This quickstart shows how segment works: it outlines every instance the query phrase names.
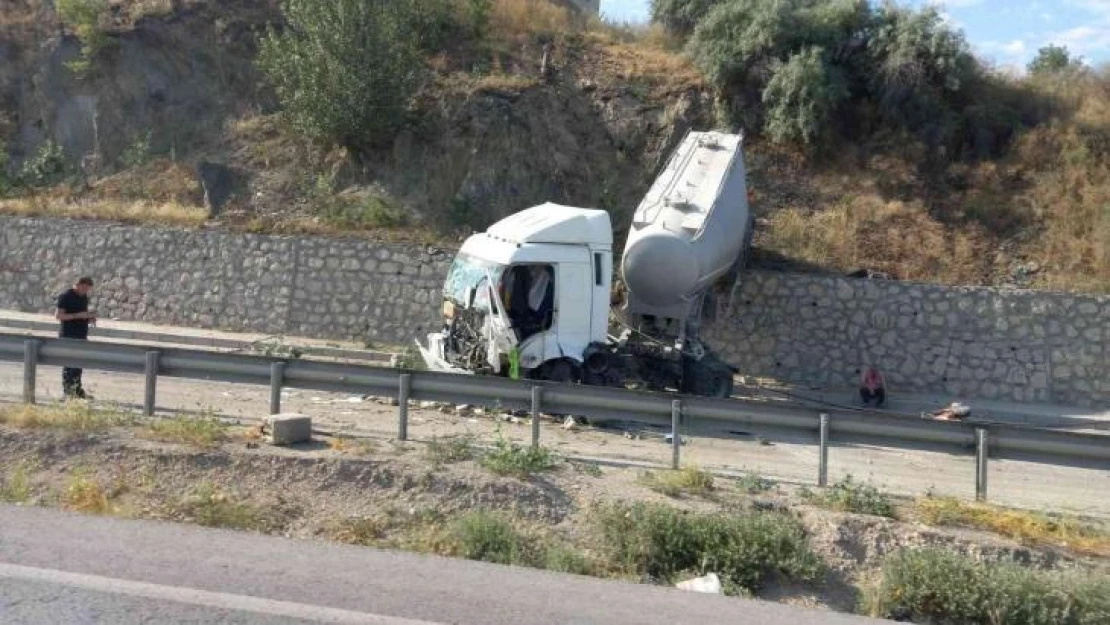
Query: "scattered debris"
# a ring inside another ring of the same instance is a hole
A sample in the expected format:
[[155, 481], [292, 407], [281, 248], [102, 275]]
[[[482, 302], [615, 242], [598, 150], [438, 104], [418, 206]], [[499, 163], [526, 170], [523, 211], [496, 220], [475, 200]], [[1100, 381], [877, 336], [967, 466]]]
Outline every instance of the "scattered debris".
[[564, 421], [563, 425], [563, 429], [568, 430], [574, 430], [577, 426], [577, 422], [573, 416], [567, 416]]
[[360, 396], [351, 396], [353, 397], [348, 397], [345, 401], [348, 403], [362, 403], [364, 400], [364, 398]]
[[938, 411], [934, 412], [929, 415], [937, 420], [948, 421], [961, 421], [971, 415], [971, 407], [957, 402], [953, 402], [948, 406]]
[[723, 590], [719, 576], [715, 573], [710, 573], [702, 577], [695, 578], [677, 583], [675, 587], [682, 590], [710, 594], [722, 594]]

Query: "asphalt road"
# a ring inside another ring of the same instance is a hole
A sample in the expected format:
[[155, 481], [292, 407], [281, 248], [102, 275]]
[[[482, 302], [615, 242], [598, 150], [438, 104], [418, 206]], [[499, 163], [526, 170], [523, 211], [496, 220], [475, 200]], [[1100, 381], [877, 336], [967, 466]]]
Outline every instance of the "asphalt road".
[[853, 616], [808, 610], [770, 603], [478, 563], [162, 523], [79, 516], [53, 510], [0, 506], [0, 621], [6, 625], [216, 623], [260, 625], [326, 623], [389, 625], [592, 625], [666, 625], [720, 623], [772, 625], [844, 625], [874, 621]]

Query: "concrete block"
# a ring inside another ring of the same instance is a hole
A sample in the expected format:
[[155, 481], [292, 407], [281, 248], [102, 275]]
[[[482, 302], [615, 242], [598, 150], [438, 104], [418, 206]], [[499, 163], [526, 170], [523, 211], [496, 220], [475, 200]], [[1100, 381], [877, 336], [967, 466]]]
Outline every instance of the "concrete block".
[[276, 445], [287, 445], [312, 441], [312, 422], [309, 416], [298, 414], [279, 414], [268, 417], [267, 424], [270, 431], [270, 443]]

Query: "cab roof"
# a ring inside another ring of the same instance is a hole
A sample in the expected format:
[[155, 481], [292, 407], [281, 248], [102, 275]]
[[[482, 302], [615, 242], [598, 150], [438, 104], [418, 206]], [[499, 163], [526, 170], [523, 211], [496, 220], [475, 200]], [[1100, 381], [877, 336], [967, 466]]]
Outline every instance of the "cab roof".
[[530, 243], [612, 245], [612, 229], [609, 215], [606, 211], [572, 207], [551, 203], [546, 203], [509, 216], [489, 227], [486, 234], [491, 238], [519, 245]]

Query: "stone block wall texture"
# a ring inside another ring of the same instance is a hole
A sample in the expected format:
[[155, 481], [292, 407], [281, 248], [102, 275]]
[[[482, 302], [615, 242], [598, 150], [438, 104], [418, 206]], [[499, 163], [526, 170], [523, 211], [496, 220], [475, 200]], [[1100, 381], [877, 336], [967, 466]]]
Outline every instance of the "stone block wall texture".
[[[749, 272], [730, 312], [718, 306], [718, 317], [707, 325], [704, 338], [743, 373], [823, 388], [854, 388], [861, 367], [871, 362], [883, 369], [892, 391], [934, 393], [955, 396], [1110, 407], [1110, 296], [1090, 296], [931, 285], [755, 271]], [[381, 344], [405, 344], [438, 326], [440, 289], [454, 250], [343, 239], [251, 235], [224, 231], [151, 228], [90, 222], [0, 217], [0, 308], [49, 312], [55, 296], [79, 275], [89, 274], [100, 282], [93, 303], [103, 317], [266, 333], [363, 340]]]

